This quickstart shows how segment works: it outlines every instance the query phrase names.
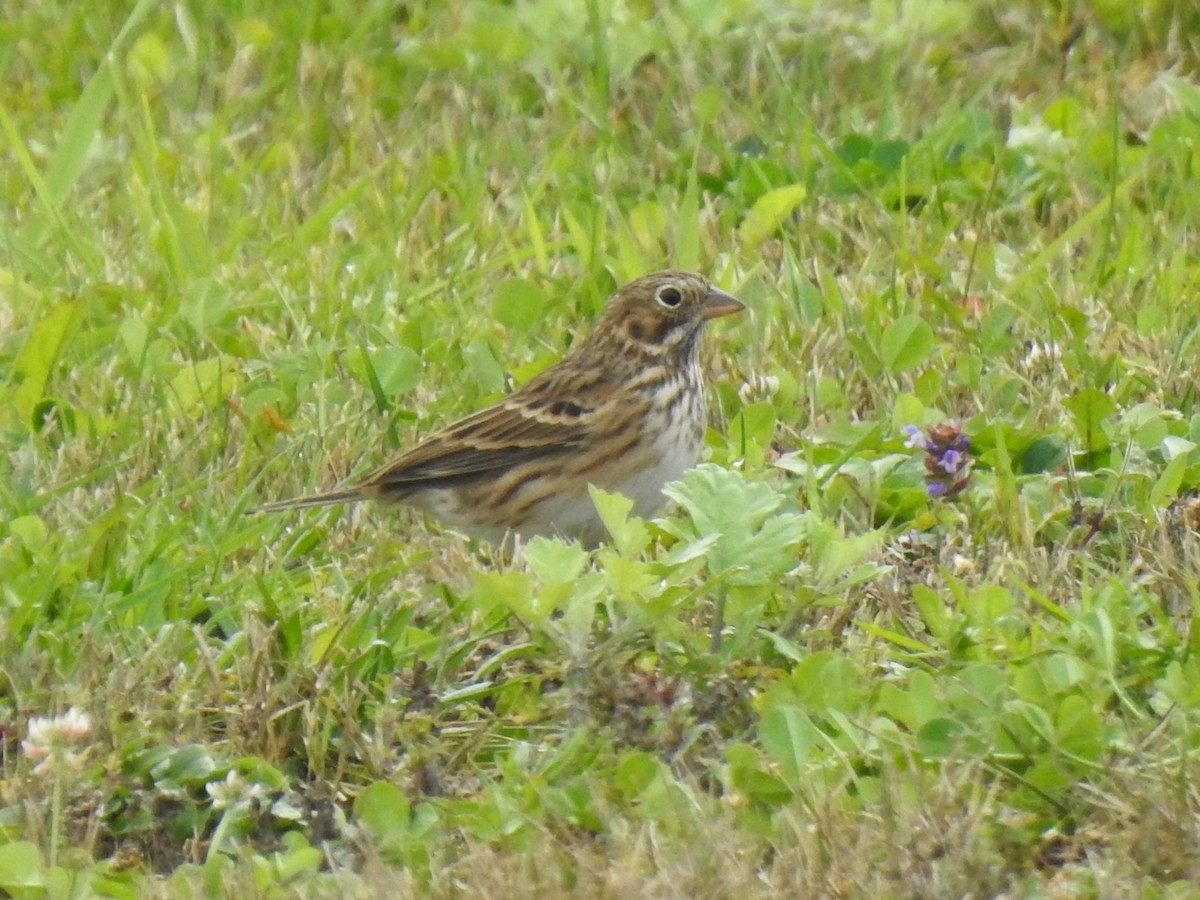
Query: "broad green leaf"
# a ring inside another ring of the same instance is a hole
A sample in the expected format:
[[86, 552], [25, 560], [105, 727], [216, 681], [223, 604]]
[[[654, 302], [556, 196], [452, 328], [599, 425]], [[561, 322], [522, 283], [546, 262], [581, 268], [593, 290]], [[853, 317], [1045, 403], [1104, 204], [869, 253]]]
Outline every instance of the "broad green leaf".
[[423, 364], [420, 356], [414, 350], [402, 345], [369, 350], [370, 362], [379, 386], [391, 405], [392, 400], [413, 390], [421, 381]]
[[1120, 658], [1117, 648], [1118, 636], [1112, 619], [1105, 607], [1097, 607], [1083, 614], [1079, 620], [1092, 636], [1094, 658], [1111, 673], [1116, 667]]
[[377, 840], [382, 850], [387, 854], [403, 856], [419, 847], [421, 841], [439, 825], [438, 812], [425, 802], [411, 805], [403, 791], [393, 783], [380, 781], [370, 784], [355, 800], [353, 807], [354, 816]]
[[127, 64], [130, 75], [141, 84], [143, 90], [152, 90], [169, 82], [174, 71], [175, 61], [162, 38], [153, 31], [145, 31], [135, 40], [127, 55]]
[[28, 841], [15, 841], [0, 845], [0, 887], [17, 897], [36, 896], [36, 894], [27, 894], [27, 889], [35, 889], [44, 886], [41, 854], [36, 844]]
[[941, 693], [938, 683], [929, 673], [918, 670], [911, 673], [907, 684], [885, 683], [881, 688], [878, 704], [880, 710], [910, 731], [916, 731], [935, 718], [948, 715], [950, 710]]
[[1055, 715], [1055, 735], [1059, 748], [1075, 756], [1090, 760], [1098, 759], [1108, 745], [1103, 721], [1090, 702], [1080, 695], [1069, 695], [1062, 700]]
[[950, 630], [951, 614], [947, 606], [940, 596], [930, 588], [921, 584], [914, 584], [911, 589], [911, 595], [925, 625], [933, 637], [944, 647], [948, 645], [951, 632]]
[[495, 292], [492, 305], [494, 318], [502, 325], [512, 330], [528, 330], [539, 322], [547, 304], [547, 298], [544, 292], [533, 282], [523, 279], [509, 279], [500, 284]]
[[169, 225], [164, 234], [178, 269], [176, 273], [182, 279], [203, 278], [211, 273], [214, 267], [210, 243], [197, 215], [160, 184], [158, 194]]
[[1077, 434], [1084, 449], [1089, 453], [1103, 449], [1109, 445], [1109, 441], [1102, 429], [1102, 424], [1117, 409], [1114, 401], [1103, 391], [1093, 388], [1089, 388], [1080, 391], [1065, 400], [1064, 404], [1072, 416]]
[[7, 399], [0, 407], [0, 415], [7, 424], [19, 424], [27, 428], [31, 427], [34, 408], [45, 397], [51, 374], [67, 344], [71, 339], [84, 311], [83, 300], [73, 300], [53, 308], [34, 325], [14, 363], [6, 390]]
[[410, 803], [404, 792], [391, 782], [379, 781], [367, 786], [355, 799], [353, 806], [354, 817], [369, 829], [379, 840], [384, 841], [407, 838], [410, 832]]
[[805, 198], [806, 190], [803, 185], [793, 184], [769, 190], [757, 199], [738, 228], [738, 237], [747, 246], [756, 247], [769, 237], [774, 234]]
[[833, 710], [852, 712], [860, 705], [865, 688], [864, 674], [856, 662], [843, 656], [827, 651], [821, 651], [812, 654], [795, 665], [789, 677], [792, 695], [800, 701], [803, 707], [811, 712], [825, 712]]
[[37, 515], [28, 515], [12, 519], [8, 524], [9, 533], [18, 540], [24, 549], [33, 554], [45, 546], [48, 530], [44, 522]]
[[597, 552], [597, 566], [612, 598], [633, 603], [638, 607], [637, 612], [645, 612], [662, 604], [643, 603], [643, 598], [653, 594], [653, 589], [658, 581], [658, 575], [642, 561], [636, 557], [636, 552], [628, 553], [609, 547], [602, 547]]
[[1052, 471], [1066, 463], [1067, 457], [1067, 449], [1061, 439], [1053, 436], [1041, 436], [1032, 442], [1021, 454], [1018, 461], [1020, 471], [1024, 473], [1035, 474]]
[[680, 504], [691, 516], [701, 534], [724, 534], [734, 532], [740, 527], [748, 530], [752, 523], [760, 524], [782, 504], [783, 497], [766, 484], [748, 481], [733, 471], [710, 464], [703, 464], [685, 473], [680, 480], [667, 486], [668, 496]]
[[[178, 313], [198, 335], [206, 335], [210, 328], [221, 323], [228, 314], [232, 304], [232, 292], [225, 286], [213, 279], [202, 278], [195, 281], [184, 291], [179, 303]], [[142, 322], [140, 319], [135, 319], [130, 321]]]
[[631, 750], [623, 753], [615, 768], [612, 784], [627, 799], [634, 800], [648, 788], [657, 776], [659, 771], [658, 762], [652, 754], [642, 751]]
[[1086, 114], [1082, 103], [1077, 97], [1064, 95], [1060, 95], [1046, 106], [1042, 112], [1042, 119], [1045, 125], [1066, 135], [1075, 134], [1079, 128], [1079, 123], [1085, 120]]
[[925, 421], [926, 406], [919, 398], [912, 394], [907, 392], [897, 395], [892, 405], [892, 411], [891, 420], [897, 432], [905, 426], [912, 424], [919, 425]]
[[712, 534], [690, 541], [677, 543], [666, 555], [664, 562], [671, 566], [680, 566], [693, 560], [706, 557], [711, 548], [720, 540], [720, 534]]
[[930, 759], [941, 759], [950, 756], [959, 747], [960, 737], [964, 729], [962, 724], [953, 719], [942, 717], [932, 719], [926, 722], [917, 733], [917, 745], [922, 755]]
[[792, 706], [770, 708], [763, 716], [759, 726], [759, 735], [763, 746], [779, 766], [785, 780], [794, 785], [802, 783], [806, 774], [814, 748], [819, 739], [819, 731], [808, 716], [799, 708]]
[[199, 407], [211, 409], [228, 397], [233, 385], [234, 372], [229, 369], [234, 359], [223, 357], [213, 357], [185, 367], [173, 377], [170, 383], [171, 394], [182, 412], [190, 412]]
[[982, 584], [965, 593], [962, 599], [962, 607], [967, 616], [978, 624], [986, 624], [1006, 614], [1012, 608], [1014, 601], [1008, 590], [1002, 586], [991, 584]]
[[123, 321], [118, 329], [118, 336], [121, 345], [132, 363], [140, 365], [146, 351], [149, 335], [149, 326], [141, 315], [135, 313]]
[[485, 394], [495, 394], [504, 390], [506, 383], [504, 370], [489, 346], [482, 342], [474, 341], [465, 346], [462, 351], [463, 361], [467, 371], [481, 392]]
[[777, 413], [775, 405], [769, 402], [760, 402], [750, 404], [742, 409], [729, 427], [729, 435], [738, 442], [740, 454], [750, 460], [747, 464], [747, 468], [760, 464], [764, 449], [769, 447], [776, 429]]
[[774, 808], [790, 801], [794, 795], [793, 790], [781, 779], [767, 771], [768, 764], [754, 747], [746, 744], [735, 744], [726, 748], [725, 754], [731, 783], [748, 798]]
[[896, 139], [882, 141], [876, 144], [871, 150], [870, 159], [885, 172], [893, 173], [899, 170], [901, 164], [911, 147], [909, 143], [902, 140]]
[[815, 586], [822, 591], [832, 592], [837, 587], [844, 589], [851, 583], [858, 583], [888, 571], [887, 567], [863, 562], [869, 557], [875, 555], [883, 541], [883, 531], [871, 531], [860, 534], [844, 535], [834, 524], [822, 523], [807, 528], [806, 532], [812, 544], [811, 563], [815, 573]]
[[[315, 875], [325, 861], [325, 856], [322, 851], [309, 845], [304, 835], [297, 831], [284, 831], [280, 838], [286, 850], [270, 855], [271, 869], [270, 876], [277, 884], [285, 884], [304, 875]], [[276, 818], [287, 819], [277, 808], [278, 804], [270, 810]], [[255, 861], [262, 858], [255, 855]]]
[[205, 781], [217, 767], [208, 749], [200, 744], [191, 744], [169, 752], [163, 759], [151, 768], [150, 773], [156, 785], [165, 788], [179, 787]]
[[1189, 456], [1181, 454], [1171, 458], [1167, 465], [1155, 482], [1151, 490], [1149, 499], [1151, 504], [1158, 507], [1166, 506], [1178, 495], [1184, 475], [1188, 468]]
[[1153, 450], [1168, 434], [1168, 419], [1181, 419], [1179, 414], [1166, 411], [1156, 405], [1148, 403], [1139, 403], [1125, 411], [1120, 418], [1120, 427], [1123, 433], [1131, 438], [1145, 450]]
[[1163, 438], [1160, 449], [1165, 459], [1171, 461], [1179, 457], [1187, 457], [1199, 446], [1194, 442], [1181, 437], [1168, 435]]
[[951, 709], [945, 700], [939, 682], [929, 672], [918, 670], [912, 673], [907, 685], [907, 692], [916, 720], [913, 727], [918, 727], [940, 716], [948, 715]]
[[810, 434], [810, 440], [815, 444], [828, 444], [856, 449], [866, 447], [879, 440], [883, 432], [883, 424], [876, 421], [852, 421], [847, 418], [839, 417], [827, 425], [814, 428]]
[[1079, 779], [1068, 771], [1058, 759], [1048, 756], [1042, 756], [1033, 766], [1024, 773], [1023, 780], [1040, 798], [1056, 797], [1074, 789]]
[[288, 781], [287, 777], [283, 772], [259, 756], [243, 756], [233, 761], [231, 767], [241, 774], [247, 782], [264, 786], [276, 790], [283, 790], [287, 785]]
[[934, 348], [934, 335], [931, 327], [920, 316], [906, 315], [894, 320], [885, 328], [881, 341], [880, 349], [881, 357], [890, 372], [895, 373], [904, 372], [917, 366], [928, 358]]

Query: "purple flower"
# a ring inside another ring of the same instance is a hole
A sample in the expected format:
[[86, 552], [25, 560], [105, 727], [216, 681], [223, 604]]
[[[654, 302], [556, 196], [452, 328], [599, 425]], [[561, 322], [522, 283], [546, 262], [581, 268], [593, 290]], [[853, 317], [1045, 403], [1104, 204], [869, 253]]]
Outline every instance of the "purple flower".
[[910, 424], [903, 427], [902, 431], [907, 437], [904, 446], [910, 449], [926, 449], [927, 445], [926, 439], [922, 429], [918, 426]]
[[961, 425], [953, 422], [942, 422], [923, 429], [915, 425], [905, 425], [902, 430], [906, 437], [905, 446], [911, 449], [921, 449], [924, 454], [925, 484], [927, 496], [934, 499], [955, 497], [969, 485], [973, 464], [969, 453], [970, 441], [962, 433]]
[[963, 456], [958, 450], [952, 449], [948, 449], [943, 453], [938, 461], [938, 465], [948, 474], [954, 474], [961, 468], [965, 461]]

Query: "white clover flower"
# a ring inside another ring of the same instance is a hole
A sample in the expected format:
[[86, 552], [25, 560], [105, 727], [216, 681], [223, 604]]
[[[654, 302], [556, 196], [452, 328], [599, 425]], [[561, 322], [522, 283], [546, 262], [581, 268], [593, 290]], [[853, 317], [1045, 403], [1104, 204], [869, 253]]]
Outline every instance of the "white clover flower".
[[1029, 154], [1044, 153], [1059, 156], [1066, 156], [1073, 148], [1073, 141], [1061, 132], [1048, 126], [1041, 122], [1037, 122], [1026, 125], [1010, 127], [1005, 145], [1009, 148]]
[[1021, 367], [1028, 369], [1032, 368], [1044, 360], [1051, 363], [1060, 362], [1062, 353], [1059, 344], [1055, 342], [1040, 342], [1032, 340], [1025, 343], [1026, 354], [1021, 361]]
[[24, 744], [38, 746], [48, 749], [59, 745], [77, 742], [89, 733], [91, 726], [90, 717], [85, 713], [78, 712], [74, 707], [70, 707], [66, 713], [57, 717], [33, 717], [28, 722], [28, 736]]
[[244, 801], [253, 800], [264, 796], [265, 792], [264, 786], [257, 782], [247, 782], [243, 776], [235, 770], [230, 770], [224, 781], [215, 781], [206, 783], [205, 789], [212, 799], [212, 807], [217, 810], [235, 806]]
[[91, 731], [91, 721], [89, 716], [71, 707], [63, 715], [55, 717], [32, 717], [27, 724], [27, 737], [22, 743], [23, 752], [29, 760], [39, 762], [32, 771], [38, 775], [49, 774], [62, 767], [69, 771], [78, 771], [82, 764], [86, 752], [70, 752], [68, 746], [81, 742]]
[[779, 377], [768, 375], [753, 374], [738, 388], [738, 395], [743, 404], [747, 405], [757, 399], [771, 399], [779, 389]]

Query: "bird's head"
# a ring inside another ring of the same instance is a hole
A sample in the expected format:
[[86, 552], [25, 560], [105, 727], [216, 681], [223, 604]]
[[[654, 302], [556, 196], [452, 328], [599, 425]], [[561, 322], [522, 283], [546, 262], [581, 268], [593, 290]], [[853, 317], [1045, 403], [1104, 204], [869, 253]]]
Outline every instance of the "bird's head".
[[704, 325], [708, 320], [737, 313], [745, 308], [743, 303], [713, 286], [701, 275], [682, 271], [666, 270], [645, 275], [621, 287], [608, 301], [596, 329], [597, 335], [626, 344], [630, 350], [648, 357], [660, 357], [671, 353], [693, 354]]

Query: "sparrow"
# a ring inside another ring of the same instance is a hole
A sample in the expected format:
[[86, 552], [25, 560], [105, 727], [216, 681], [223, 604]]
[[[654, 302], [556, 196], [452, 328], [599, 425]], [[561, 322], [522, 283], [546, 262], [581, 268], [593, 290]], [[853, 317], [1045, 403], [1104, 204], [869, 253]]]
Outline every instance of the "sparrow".
[[406, 503], [429, 513], [454, 528], [498, 544], [510, 536], [555, 535], [595, 545], [605, 532], [589, 493], [589, 484], [634, 500], [633, 514], [645, 517], [661, 505], [663, 487], [699, 461], [706, 424], [706, 389], [698, 357], [701, 338], [708, 321], [743, 311], [744, 304], [693, 272], [669, 270], [645, 275], [622, 286], [607, 300], [596, 327], [561, 359], [502, 400], [436, 432], [400, 454], [364, 480], [348, 488], [264, 505], [254, 513], [373, 499]]

